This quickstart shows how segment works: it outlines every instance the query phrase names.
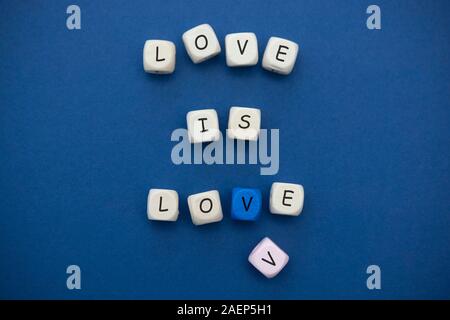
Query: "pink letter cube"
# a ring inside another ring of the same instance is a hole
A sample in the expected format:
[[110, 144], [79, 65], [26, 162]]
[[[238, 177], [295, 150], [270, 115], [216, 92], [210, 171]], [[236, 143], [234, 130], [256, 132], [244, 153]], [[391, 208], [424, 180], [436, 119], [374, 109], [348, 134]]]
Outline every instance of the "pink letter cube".
[[289, 260], [289, 256], [269, 238], [265, 237], [253, 250], [250, 254], [248, 260], [252, 265], [268, 278], [272, 278], [276, 276], [285, 266]]

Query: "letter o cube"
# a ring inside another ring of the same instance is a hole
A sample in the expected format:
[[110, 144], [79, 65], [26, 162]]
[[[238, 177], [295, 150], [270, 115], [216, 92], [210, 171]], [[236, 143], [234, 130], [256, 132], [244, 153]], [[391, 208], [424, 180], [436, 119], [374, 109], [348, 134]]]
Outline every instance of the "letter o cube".
[[219, 193], [217, 190], [214, 190], [191, 195], [188, 198], [188, 203], [189, 209], [191, 216], [192, 221], [194, 225], [201, 225], [221, 221], [223, 217], [222, 209], [220, 199]]
[[191, 29], [187, 31], [182, 35], [182, 39], [185, 46], [187, 52], [192, 61], [196, 64], [200, 63], [217, 55], [221, 52], [220, 44], [214, 31], [212, 27], [208, 24], [202, 24]]

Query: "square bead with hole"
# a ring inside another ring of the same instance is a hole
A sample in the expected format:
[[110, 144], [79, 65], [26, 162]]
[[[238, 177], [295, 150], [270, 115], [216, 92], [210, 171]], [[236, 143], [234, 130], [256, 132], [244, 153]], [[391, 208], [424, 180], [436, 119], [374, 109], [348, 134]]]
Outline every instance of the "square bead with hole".
[[292, 41], [285, 39], [277, 37], [271, 37], [268, 42], [264, 53], [263, 58], [262, 65], [264, 69], [280, 74], [287, 75], [291, 73], [293, 69], [296, 62], [299, 49], [298, 44]]
[[261, 118], [261, 111], [256, 108], [242, 107], [234, 106], [230, 108], [228, 126], [227, 134], [230, 139], [247, 140], [252, 141], [256, 141], [258, 138], [260, 130]]
[[272, 278], [279, 274], [281, 270], [285, 267], [289, 260], [289, 256], [277, 245], [273, 241], [266, 236], [252, 251], [248, 257], [248, 261], [267, 278]]
[[253, 221], [257, 220], [260, 216], [262, 204], [262, 198], [261, 191], [257, 189], [251, 188], [233, 188], [232, 194], [231, 217], [236, 220]]
[[221, 221], [223, 217], [222, 209], [221, 204], [219, 193], [217, 190], [213, 190], [192, 195], [188, 196], [188, 203], [189, 209], [191, 216], [192, 221], [194, 225], [200, 225], [212, 223]]
[[145, 43], [143, 53], [143, 66], [145, 71], [149, 73], [160, 74], [168, 74], [173, 73], [175, 69], [176, 57], [176, 48], [173, 42], [162, 40], [147, 40]]
[[200, 63], [213, 57], [217, 55], [221, 52], [220, 44], [214, 31], [212, 27], [208, 24], [202, 24], [191, 29], [187, 31], [182, 35], [182, 39], [185, 46], [187, 52], [192, 61], [196, 64]]
[[303, 186], [299, 184], [285, 183], [276, 182], [272, 184], [270, 195], [270, 212], [274, 214], [297, 216], [302, 212], [304, 201], [304, 190]]
[[178, 194], [175, 190], [163, 189], [150, 189], [147, 200], [147, 215], [149, 220], [170, 221], [176, 221], [178, 217], [179, 213], [179, 201]]
[[225, 39], [226, 59], [227, 66], [232, 67], [240, 67], [253, 66], [258, 63], [258, 46], [257, 39], [255, 34], [250, 32], [245, 32], [241, 33], [234, 33], [226, 35]]
[[219, 129], [219, 125], [217, 112], [213, 109], [205, 109], [201, 110], [189, 111], [186, 117], [187, 123], [188, 135], [190, 143], [199, 143], [206, 142], [215, 141], [219, 140], [221, 134]]

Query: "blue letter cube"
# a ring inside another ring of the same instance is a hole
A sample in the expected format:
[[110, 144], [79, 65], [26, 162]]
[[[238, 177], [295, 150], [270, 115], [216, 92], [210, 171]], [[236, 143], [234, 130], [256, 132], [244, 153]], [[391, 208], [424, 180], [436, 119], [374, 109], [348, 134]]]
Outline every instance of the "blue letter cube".
[[256, 189], [246, 188], [234, 188], [232, 191], [232, 198], [231, 215], [233, 219], [238, 220], [254, 221], [258, 219], [260, 215], [262, 203], [262, 196], [260, 190]]

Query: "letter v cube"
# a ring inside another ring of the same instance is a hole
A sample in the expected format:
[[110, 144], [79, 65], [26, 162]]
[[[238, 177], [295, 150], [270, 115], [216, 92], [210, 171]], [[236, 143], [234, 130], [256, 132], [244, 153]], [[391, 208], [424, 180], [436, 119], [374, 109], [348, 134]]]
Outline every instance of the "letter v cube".
[[256, 189], [248, 188], [234, 188], [232, 191], [232, 200], [231, 215], [233, 219], [237, 220], [254, 221], [258, 219], [260, 215], [262, 204], [262, 196], [260, 190]]
[[272, 278], [276, 276], [287, 264], [289, 260], [289, 257], [285, 251], [284, 251], [268, 237], [265, 237], [252, 251], [248, 257], [248, 261], [267, 278]]
[[239, 67], [252, 66], [258, 64], [258, 45], [256, 36], [254, 33], [246, 32], [241, 33], [235, 33], [226, 35], [225, 40], [226, 56], [226, 60], [227, 66], [232, 67]]

